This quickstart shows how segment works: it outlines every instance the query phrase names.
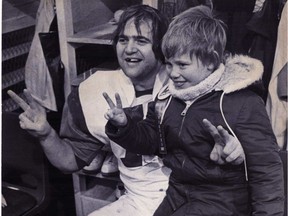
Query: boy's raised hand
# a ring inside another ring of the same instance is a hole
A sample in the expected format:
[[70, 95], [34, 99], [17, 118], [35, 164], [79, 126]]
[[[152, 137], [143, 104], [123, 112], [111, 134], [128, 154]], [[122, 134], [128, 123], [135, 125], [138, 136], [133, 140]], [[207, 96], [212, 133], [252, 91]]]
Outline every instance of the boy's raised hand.
[[214, 147], [210, 155], [210, 159], [214, 161], [219, 164], [230, 163], [235, 165], [239, 165], [240, 164], [244, 161], [245, 157], [245, 155], [242, 147], [238, 139], [228, 133], [222, 126], [218, 126], [217, 128], [209, 121], [207, 119], [203, 119], [203, 122], [207, 129], [210, 133], [214, 139], [215, 143]]
[[40, 105], [37, 101], [35, 101], [27, 89], [24, 89], [24, 94], [27, 99], [28, 103], [27, 103], [20, 97], [17, 94], [10, 90], [7, 92], [10, 97], [22, 108], [24, 112], [19, 115], [20, 125], [21, 128], [26, 130], [31, 134], [36, 137], [41, 138], [45, 137], [50, 133], [51, 129], [51, 127], [47, 121], [45, 108]]
[[127, 125], [127, 118], [125, 113], [123, 109], [122, 108], [122, 102], [119, 94], [117, 93], [115, 94], [116, 104], [116, 106], [113, 102], [109, 96], [105, 91], [103, 94], [103, 95], [108, 104], [110, 108], [104, 115], [104, 117], [108, 120], [114, 125], [118, 127], [122, 127]]

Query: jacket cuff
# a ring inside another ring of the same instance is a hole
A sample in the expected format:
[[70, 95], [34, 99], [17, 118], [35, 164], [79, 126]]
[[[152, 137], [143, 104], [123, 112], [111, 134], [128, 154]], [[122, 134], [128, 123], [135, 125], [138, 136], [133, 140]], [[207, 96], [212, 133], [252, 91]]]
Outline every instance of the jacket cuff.
[[127, 134], [131, 125], [131, 118], [127, 115], [126, 114], [127, 118], [127, 122], [126, 126], [118, 127], [112, 124], [111, 121], [108, 121], [105, 127], [105, 132], [106, 134], [110, 139], [115, 138], [123, 137], [126, 133]]

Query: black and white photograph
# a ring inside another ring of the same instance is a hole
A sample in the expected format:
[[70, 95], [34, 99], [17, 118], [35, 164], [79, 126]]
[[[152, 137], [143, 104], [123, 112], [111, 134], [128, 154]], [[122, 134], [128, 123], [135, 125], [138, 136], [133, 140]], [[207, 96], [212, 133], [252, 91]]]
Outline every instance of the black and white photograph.
[[1, 99], [1, 216], [288, 216], [287, 186], [288, 132], [287, 88], [288, 82], [288, 9], [287, 0], [1, 0]]

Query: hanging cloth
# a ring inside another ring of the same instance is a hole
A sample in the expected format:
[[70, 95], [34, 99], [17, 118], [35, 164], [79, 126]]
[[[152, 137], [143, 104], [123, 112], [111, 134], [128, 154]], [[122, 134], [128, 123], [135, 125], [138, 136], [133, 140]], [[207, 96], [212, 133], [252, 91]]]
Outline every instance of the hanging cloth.
[[[287, 54], [288, 55], [287, 51], [288, 47], [287, 40], [287, 31], [288, 31], [287, 27], [288, 23], [287, 22], [288, 18], [287, 16], [288, 12], [287, 3], [286, 3], [282, 12], [282, 13], [278, 29], [277, 43], [276, 48], [274, 60], [273, 69], [271, 77], [266, 105], [267, 111], [271, 121], [272, 127], [276, 136], [278, 144], [281, 148], [287, 147], [287, 125], [288, 121], [287, 116], [288, 112], [287, 107], [287, 92], [286, 90], [286, 97], [282, 93], [281, 89], [286, 87], [281, 85], [282, 82], [286, 86], [287, 91], [287, 64], [288, 60]], [[283, 78], [286, 77], [286, 80], [283, 82]]]
[[275, 0], [266, 0], [263, 5], [262, 9], [258, 12], [254, 13], [252, 17], [246, 25], [248, 30], [250, 31], [251, 36], [252, 40], [248, 54], [250, 56], [257, 59], [261, 60], [264, 66], [264, 71], [262, 79], [263, 85], [265, 90], [262, 96], [263, 100], [266, 101], [268, 89], [269, 82], [271, 78], [274, 57], [275, 53], [275, 49], [277, 40], [277, 30], [279, 22], [278, 15], [279, 6], [279, 2]]
[[46, 63], [43, 51], [41, 45], [39, 37], [39, 32], [49, 32], [50, 26], [56, 14], [54, 10], [54, 0], [41, 0], [37, 13], [36, 20], [36, 26], [35, 33], [28, 56], [25, 67], [25, 81], [26, 87], [30, 92], [33, 98], [41, 105], [49, 110], [57, 111], [57, 107], [54, 93], [53, 88], [52, 80]]

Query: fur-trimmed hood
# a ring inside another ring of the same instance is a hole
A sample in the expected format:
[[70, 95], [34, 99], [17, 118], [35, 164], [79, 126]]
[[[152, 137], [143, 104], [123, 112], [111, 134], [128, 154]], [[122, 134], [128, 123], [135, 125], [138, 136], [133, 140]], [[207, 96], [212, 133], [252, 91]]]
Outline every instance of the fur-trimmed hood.
[[263, 68], [264, 70], [262, 63], [258, 60], [247, 56], [241, 55], [236, 55], [236, 56], [228, 58], [225, 65], [225, 69], [219, 81], [216, 85], [215, 87], [222, 90], [226, 93], [230, 93], [238, 90], [243, 89], [251, 85], [262, 78], [263, 72]]
[[201, 82], [195, 86], [190, 87], [185, 89], [175, 89], [175, 88], [171, 79], [168, 85], [169, 91], [173, 96], [181, 99], [185, 101], [191, 101], [213, 90], [221, 90], [225, 93], [229, 93], [237, 91], [246, 88], [262, 78], [263, 71], [263, 67], [262, 63], [258, 60], [247, 56], [241, 55], [236, 55], [227, 59], [225, 65], [221, 64], [216, 71], [215, 71], [209, 76]]

